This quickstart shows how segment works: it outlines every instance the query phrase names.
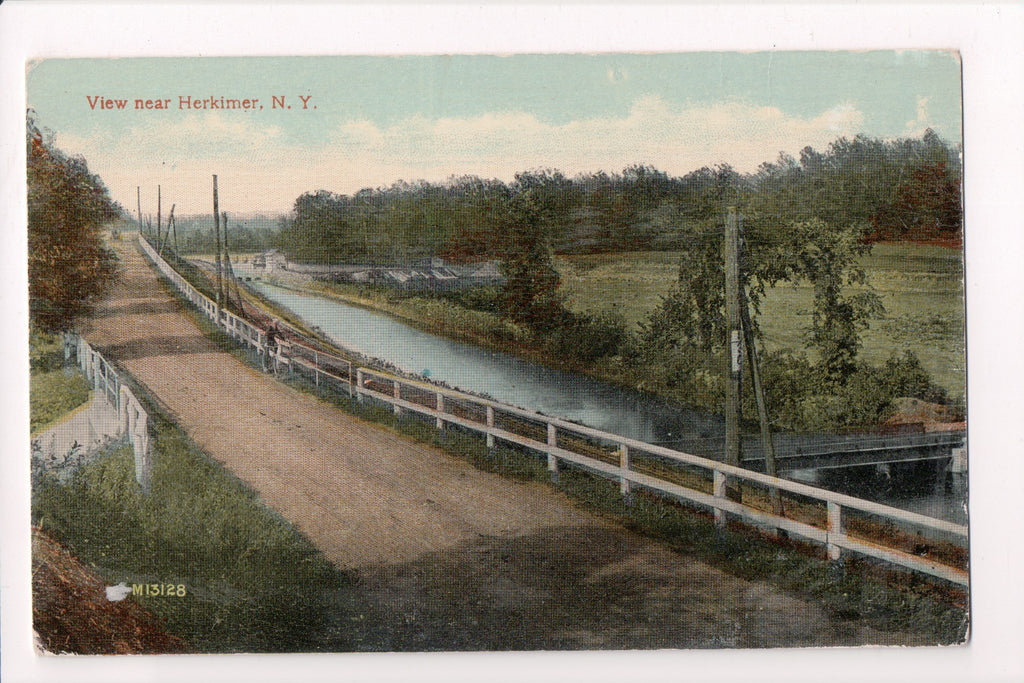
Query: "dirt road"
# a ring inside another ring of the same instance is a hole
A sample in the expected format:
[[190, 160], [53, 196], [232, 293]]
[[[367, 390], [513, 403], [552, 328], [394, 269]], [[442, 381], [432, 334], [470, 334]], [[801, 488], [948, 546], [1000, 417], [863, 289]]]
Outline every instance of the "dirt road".
[[765, 584], [742, 581], [574, 508], [561, 494], [541, 484], [515, 482], [479, 471], [444, 453], [356, 419], [308, 395], [295, 391], [215, 348], [158, 282], [158, 276], [132, 246], [121, 246], [126, 272], [84, 331], [87, 340], [103, 348], [172, 410], [194, 441], [258, 492], [264, 501], [305, 533], [336, 566], [355, 571], [361, 591], [357, 604], [339, 598], [338, 610], [360, 610], [365, 649], [658, 648], [793, 646], [886, 643], [893, 637], [850, 622], [832, 622], [822, 610]]

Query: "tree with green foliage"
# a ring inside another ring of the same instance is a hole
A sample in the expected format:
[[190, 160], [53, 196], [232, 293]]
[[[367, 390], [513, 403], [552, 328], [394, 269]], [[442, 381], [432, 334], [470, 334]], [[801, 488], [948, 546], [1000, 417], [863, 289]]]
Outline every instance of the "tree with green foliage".
[[560, 277], [553, 265], [543, 225], [543, 212], [531, 190], [519, 190], [509, 194], [507, 201], [507, 237], [504, 251], [503, 266], [505, 278], [501, 293], [501, 302], [506, 316], [516, 322], [527, 325], [531, 330], [542, 333], [550, 332], [560, 324], [564, 310], [557, 290]]
[[866, 285], [866, 272], [856, 259], [870, 251], [870, 246], [862, 241], [863, 231], [852, 225], [839, 230], [831, 228], [819, 218], [796, 223], [792, 226], [793, 252], [793, 279], [804, 279], [813, 286], [812, 324], [809, 336], [810, 344], [820, 355], [820, 371], [824, 380], [831, 385], [842, 385], [856, 369], [856, 358], [861, 346], [861, 333], [867, 328], [869, 319], [883, 313], [881, 301], [875, 293], [869, 290], [851, 293], [849, 287]]
[[71, 328], [75, 318], [87, 312], [95, 298], [103, 293], [115, 275], [117, 262], [114, 253], [103, 245], [102, 226], [122, 214], [98, 176], [91, 173], [85, 160], [80, 157], [69, 157], [54, 146], [51, 139], [40, 131], [33, 116], [29, 115], [27, 121], [26, 150], [27, 154], [29, 309], [32, 324], [43, 331], [63, 331]]

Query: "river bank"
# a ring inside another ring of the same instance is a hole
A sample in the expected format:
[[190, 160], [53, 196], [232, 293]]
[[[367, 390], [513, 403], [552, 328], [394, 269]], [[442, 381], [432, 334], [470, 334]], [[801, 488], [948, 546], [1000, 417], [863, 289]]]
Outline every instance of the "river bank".
[[[674, 281], [670, 256], [658, 253], [653, 261], [640, 253], [594, 255], [559, 261], [569, 318], [564, 328], [539, 334], [500, 315], [496, 291], [481, 290], [469, 296], [415, 293], [348, 283], [329, 283], [285, 270], [250, 269], [241, 275], [368, 310], [382, 312], [421, 331], [581, 375], [699, 411], [720, 412], [724, 405], [724, 380], [716, 370], [726, 362], [719, 352], [709, 354], [674, 354], [645, 347], [635, 325]], [[934, 248], [889, 245], [871, 260], [872, 271], [879, 275], [891, 313], [865, 333], [864, 362], [841, 391], [822, 384], [798, 332], [810, 320], [807, 286], [780, 287], [768, 294], [763, 317], [762, 374], [769, 389], [769, 408], [775, 431], [862, 431], [880, 426], [898, 412], [898, 398], [906, 397], [947, 404], [956, 415], [963, 411], [963, 313], [953, 304], [963, 299], [956, 252]], [[747, 431], [757, 432], [756, 411], [749, 383], [744, 383], [744, 411]], [[899, 270], [901, 262], [912, 262], [909, 275]], [[935, 367], [943, 368], [939, 382], [932, 379]], [[932, 332], [925, 334], [914, 326], [927, 325]]]

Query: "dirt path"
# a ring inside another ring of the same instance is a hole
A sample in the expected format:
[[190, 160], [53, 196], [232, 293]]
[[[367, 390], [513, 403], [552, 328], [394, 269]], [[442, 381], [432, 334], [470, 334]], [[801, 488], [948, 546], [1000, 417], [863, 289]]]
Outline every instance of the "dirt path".
[[742, 581], [573, 508], [562, 495], [541, 484], [515, 482], [483, 472], [442, 452], [358, 420], [310, 396], [287, 387], [215, 348], [164, 289], [140, 253], [124, 244], [125, 274], [84, 331], [90, 343], [100, 346], [167, 405], [195, 441], [258, 492], [265, 502], [304, 532], [337, 566], [356, 571], [362, 591], [358, 598], [339, 598], [338, 611], [360, 611], [365, 649], [428, 649], [746, 647], [888, 643], [893, 636], [872, 631], [854, 622], [831, 622], [822, 610], [764, 584]]

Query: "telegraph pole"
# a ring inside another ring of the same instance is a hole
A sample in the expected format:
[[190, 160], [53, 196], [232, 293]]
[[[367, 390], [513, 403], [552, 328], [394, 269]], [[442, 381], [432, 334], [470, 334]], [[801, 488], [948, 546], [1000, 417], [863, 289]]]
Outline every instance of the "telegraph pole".
[[[769, 476], [778, 477], [778, 471], [775, 457], [774, 446], [770, 428], [766, 399], [760, 373], [757, 353], [753, 335], [753, 330], [746, 298], [745, 296], [741, 308], [741, 313], [748, 359], [751, 369], [751, 373], [759, 417], [761, 438], [764, 452], [765, 464], [765, 471]], [[780, 515], [784, 513], [781, 497], [778, 488], [769, 488], [769, 496], [774, 514]]]
[[[213, 210], [215, 222], [216, 246], [216, 253], [215, 262], [216, 266], [217, 304], [218, 310], [223, 304], [223, 287], [221, 257], [220, 218], [218, 200], [217, 175], [213, 175]], [[219, 313], [218, 315], [218, 325], [219, 323]]]
[[[740, 427], [743, 350], [739, 264], [739, 228], [735, 207], [729, 207], [725, 230], [725, 298], [728, 335], [727, 352], [727, 373], [725, 415], [726, 419], [725, 462], [736, 467], [741, 466], [741, 440]], [[741, 492], [738, 484], [733, 480], [726, 483], [726, 496], [732, 500], [740, 500]]]
[[230, 301], [232, 285], [240, 311], [244, 314], [244, 308], [237, 281], [234, 275], [230, 259], [228, 235], [228, 223], [226, 211], [222, 215], [224, 262], [226, 284], [225, 285], [225, 295], [226, 301]]
[[169, 218], [169, 224], [173, 229], [173, 236], [175, 259], [177, 259], [179, 254], [176, 233], [176, 222], [174, 219], [174, 209], [175, 205], [172, 205], [171, 212]]
[[162, 250], [162, 234], [161, 211], [161, 187], [158, 183], [158, 199], [157, 222], [156, 236], [158, 252]]
[[[174, 211], [176, 204], [172, 204], [171, 210], [170, 210], [166, 229], [159, 237], [159, 253], [162, 257], [164, 249], [170, 240], [171, 231], [174, 220]], [[177, 251], [176, 238], [175, 241], [175, 255], [177, 255]]]

